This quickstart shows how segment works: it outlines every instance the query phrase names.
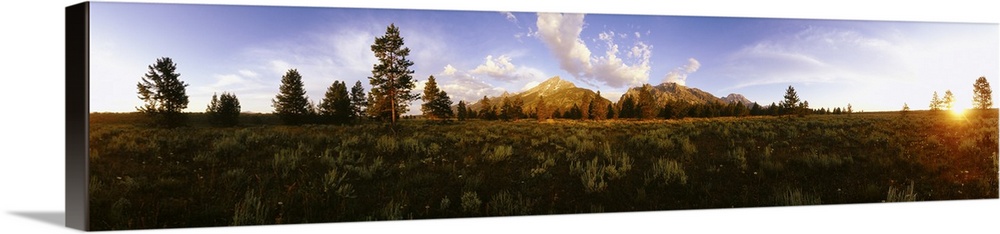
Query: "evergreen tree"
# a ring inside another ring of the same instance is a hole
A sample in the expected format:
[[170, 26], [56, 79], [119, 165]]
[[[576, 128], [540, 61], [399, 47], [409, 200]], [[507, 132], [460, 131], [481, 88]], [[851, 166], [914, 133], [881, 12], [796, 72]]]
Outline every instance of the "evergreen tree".
[[333, 123], [342, 124], [353, 118], [355, 113], [352, 109], [351, 100], [344, 82], [340, 81], [335, 81], [326, 91], [324, 99], [322, 99], [318, 107], [318, 114], [324, 123]]
[[979, 77], [974, 84], [973, 95], [973, 106], [975, 109], [984, 110], [992, 108], [992, 92], [988, 80], [984, 77]]
[[636, 104], [634, 99], [633, 99], [631, 95], [625, 95], [622, 101], [621, 102], [621, 107], [619, 113], [619, 118], [636, 118]]
[[552, 111], [549, 106], [546, 102], [544, 96], [540, 96], [537, 104], [535, 108], [535, 117], [540, 121], [548, 119], [553, 117]]
[[938, 111], [941, 110], [943, 103], [943, 102], [939, 97], [937, 92], [935, 91], [933, 94], [932, 99], [929, 106], [930, 110], [934, 111]]
[[216, 126], [230, 127], [238, 125], [241, 108], [240, 104], [235, 94], [223, 92], [220, 98], [214, 93], [206, 111], [210, 123]]
[[597, 91], [596, 95], [590, 102], [588, 106], [588, 114], [587, 118], [595, 120], [602, 120], [607, 118], [608, 109], [604, 103], [604, 99], [601, 95], [600, 91]]
[[751, 107], [750, 111], [750, 115], [755, 116], [765, 115], [762, 112], [762, 107], [756, 102], [754, 102]]
[[578, 104], [574, 104], [569, 111], [567, 111], [565, 115], [564, 113], [564, 118], [573, 119], [582, 119], [583, 116], [582, 111], [579, 105]]
[[424, 116], [430, 119], [448, 119], [452, 117], [454, 113], [451, 108], [452, 102], [445, 91], [439, 89], [434, 77], [430, 76], [424, 88], [423, 100], [424, 102], [421, 107]]
[[135, 107], [139, 112], [144, 113], [152, 117], [160, 124], [169, 127], [175, 127], [184, 124], [186, 119], [182, 112], [187, 106], [189, 102], [188, 97], [185, 90], [188, 85], [184, 82], [179, 80], [180, 73], [176, 73], [176, 64], [168, 57], [157, 58], [155, 64], [148, 66], [148, 71], [137, 84], [138, 96], [145, 104], [140, 107]]
[[616, 113], [613, 105], [609, 102], [608, 103], [606, 106], [607, 113], [606, 115], [606, 119], [613, 119], [616, 117]]
[[479, 114], [480, 118], [488, 120], [496, 120], [497, 116], [497, 113], [491, 101], [488, 97], [484, 96], [482, 100], [480, 101], [481, 107], [479, 111]]
[[519, 96], [515, 96], [511, 101], [511, 105], [509, 109], [511, 119], [517, 120], [524, 117], [525, 116], [523, 108], [524, 108], [524, 103], [523, 99]]
[[406, 111], [410, 101], [418, 99], [419, 95], [410, 92], [415, 86], [416, 81], [411, 75], [415, 72], [409, 68], [414, 63], [406, 58], [410, 54], [410, 49], [404, 46], [403, 38], [399, 35], [399, 29], [392, 23], [387, 29], [384, 36], [376, 38], [371, 48], [379, 62], [373, 66], [372, 75], [369, 80], [372, 87], [370, 93], [374, 102], [369, 103], [369, 113], [374, 113], [377, 118], [390, 119], [393, 125], [401, 114]]
[[466, 104], [464, 100], [461, 100], [457, 105], [457, 117], [459, 121], [463, 121], [469, 118], [469, 111]]
[[638, 100], [636, 104], [638, 112], [638, 118], [643, 119], [651, 119], [656, 117], [659, 113], [658, 107], [655, 103], [656, 101], [652, 93], [652, 86], [649, 84], [644, 84], [640, 90], [638, 96]]
[[362, 119], [366, 116], [365, 109], [368, 104], [368, 100], [365, 93], [364, 89], [360, 80], [359, 79], [351, 89], [350, 97], [351, 111], [353, 112], [353, 116], [357, 119]]
[[314, 111], [314, 107], [311, 102], [307, 99], [303, 85], [301, 76], [296, 69], [289, 69], [284, 76], [282, 76], [279, 92], [272, 101], [272, 106], [276, 115], [286, 124], [295, 125], [305, 123], [308, 118]]
[[954, 108], [954, 104], [955, 100], [953, 93], [949, 90], [946, 90], [945, 94], [942, 100], [946, 109], [950, 111], [951, 110]]
[[805, 115], [809, 114], [810, 108], [809, 110], [809, 105], [808, 101], [804, 101], [802, 102], [801, 102], [797, 109], [797, 115], [801, 117]]
[[779, 104], [782, 110], [782, 114], [798, 114], [799, 112], [800, 100], [796, 92], [792, 86], [790, 86], [786, 89], [786, 93], [784, 96], [784, 100]]

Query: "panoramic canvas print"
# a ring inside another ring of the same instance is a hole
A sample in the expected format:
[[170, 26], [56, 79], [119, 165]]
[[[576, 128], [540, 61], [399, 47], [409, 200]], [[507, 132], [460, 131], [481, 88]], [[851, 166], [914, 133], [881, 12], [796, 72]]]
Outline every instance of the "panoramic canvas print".
[[998, 114], [990, 86], [1000, 84], [1000, 31], [997, 24], [597, 14], [546, 12], [509, 12], [91, 2], [88, 10], [87, 43], [86, 134], [86, 225], [88, 230], [109, 230], [537, 215], [981, 199], [998, 199]]

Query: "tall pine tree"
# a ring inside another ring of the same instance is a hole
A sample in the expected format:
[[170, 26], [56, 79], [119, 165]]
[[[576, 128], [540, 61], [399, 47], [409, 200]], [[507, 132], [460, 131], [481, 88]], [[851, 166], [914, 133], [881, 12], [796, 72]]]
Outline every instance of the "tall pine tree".
[[304, 123], [309, 115], [313, 113], [313, 108], [306, 96], [306, 92], [303, 86], [302, 78], [296, 69], [290, 69], [282, 77], [279, 92], [272, 101], [272, 106], [276, 115], [286, 124], [291, 125], [296, 125]]
[[414, 63], [407, 59], [411, 49], [404, 47], [404, 42], [396, 25], [392, 24], [387, 27], [385, 35], [377, 38], [371, 48], [379, 62], [373, 65], [372, 76], [368, 78], [372, 86], [370, 94], [372, 100], [369, 104], [370, 113], [374, 113], [377, 118], [390, 119], [392, 124], [396, 122], [399, 116], [407, 110], [410, 101], [418, 99], [419, 95], [410, 92], [415, 86], [416, 81], [411, 75], [415, 72], [409, 68]]

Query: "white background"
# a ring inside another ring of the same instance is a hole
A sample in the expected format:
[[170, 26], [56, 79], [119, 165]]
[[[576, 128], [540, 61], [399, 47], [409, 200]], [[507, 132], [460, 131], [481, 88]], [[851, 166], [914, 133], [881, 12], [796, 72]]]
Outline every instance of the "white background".
[[[903, 204], [832, 205], [805, 207], [729, 209], [524, 217], [350, 223], [218, 228], [198, 228], [159, 230], [154, 233], [272, 233], [391, 232], [486, 233], [555, 232], [559, 233], [682, 232], [855, 233], [939, 233], [996, 233], [1000, 199], [969, 201], [926, 202]], [[63, 233], [76, 231], [63, 227], [64, 201], [64, 107], [64, 9], [76, 1], [22, 1], [4, 1], [0, 9], [0, 98], [0, 135], [0, 181], [0, 233]], [[526, 0], [507, 0], [491, 2], [465, 1], [440, 1], [417, 3], [402, 1], [345, 1], [214, 0], [210, 1], [176, 1], [187, 3], [200, 2], [234, 4], [362, 7], [565, 12], [719, 16], [926, 21], [999, 23], [1000, 15], [991, 1], [974, 0], [896, 1], [857, 0], [787, 1], [774, 0], [646, 1], [627, 0], [587, 1], [557, 0], [541, 4]]]

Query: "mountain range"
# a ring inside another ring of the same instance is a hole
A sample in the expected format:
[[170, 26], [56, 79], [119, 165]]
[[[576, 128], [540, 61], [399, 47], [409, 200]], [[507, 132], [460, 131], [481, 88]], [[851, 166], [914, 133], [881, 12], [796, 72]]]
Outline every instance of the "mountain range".
[[[573, 83], [555, 76], [539, 84], [532, 88], [519, 93], [507, 93], [494, 97], [488, 97], [491, 103], [495, 104], [504, 98], [521, 98], [524, 104], [523, 108], [525, 112], [533, 112], [540, 102], [544, 99], [544, 104], [550, 108], [565, 111], [576, 105], [582, 108], [586, 108], [594, 97], [599, 97], [597, 105], [607, 105], [613, 103], [593, 90], [578, 87]], [[681, 101], [693, 104], [701, 104], [714, 102], [719, 103], [739, 103], [749, 106], [754, 103], [742, 95], [734, 93], [724, 97], [718, 97], [708, 92], [699, 89], [673, 83], [664, 83], [650, 87], [651, 92], [657, 104], [661, 106], [669, 102]], [[631, 88], [623, 94], [619, 100], [623, 100], [627, 95], [637, 99], [638, 93], [642, 91], [642, 86]], [[482, 108], [482, 100], [478, 100], [468, 107], [478, 111]]]

